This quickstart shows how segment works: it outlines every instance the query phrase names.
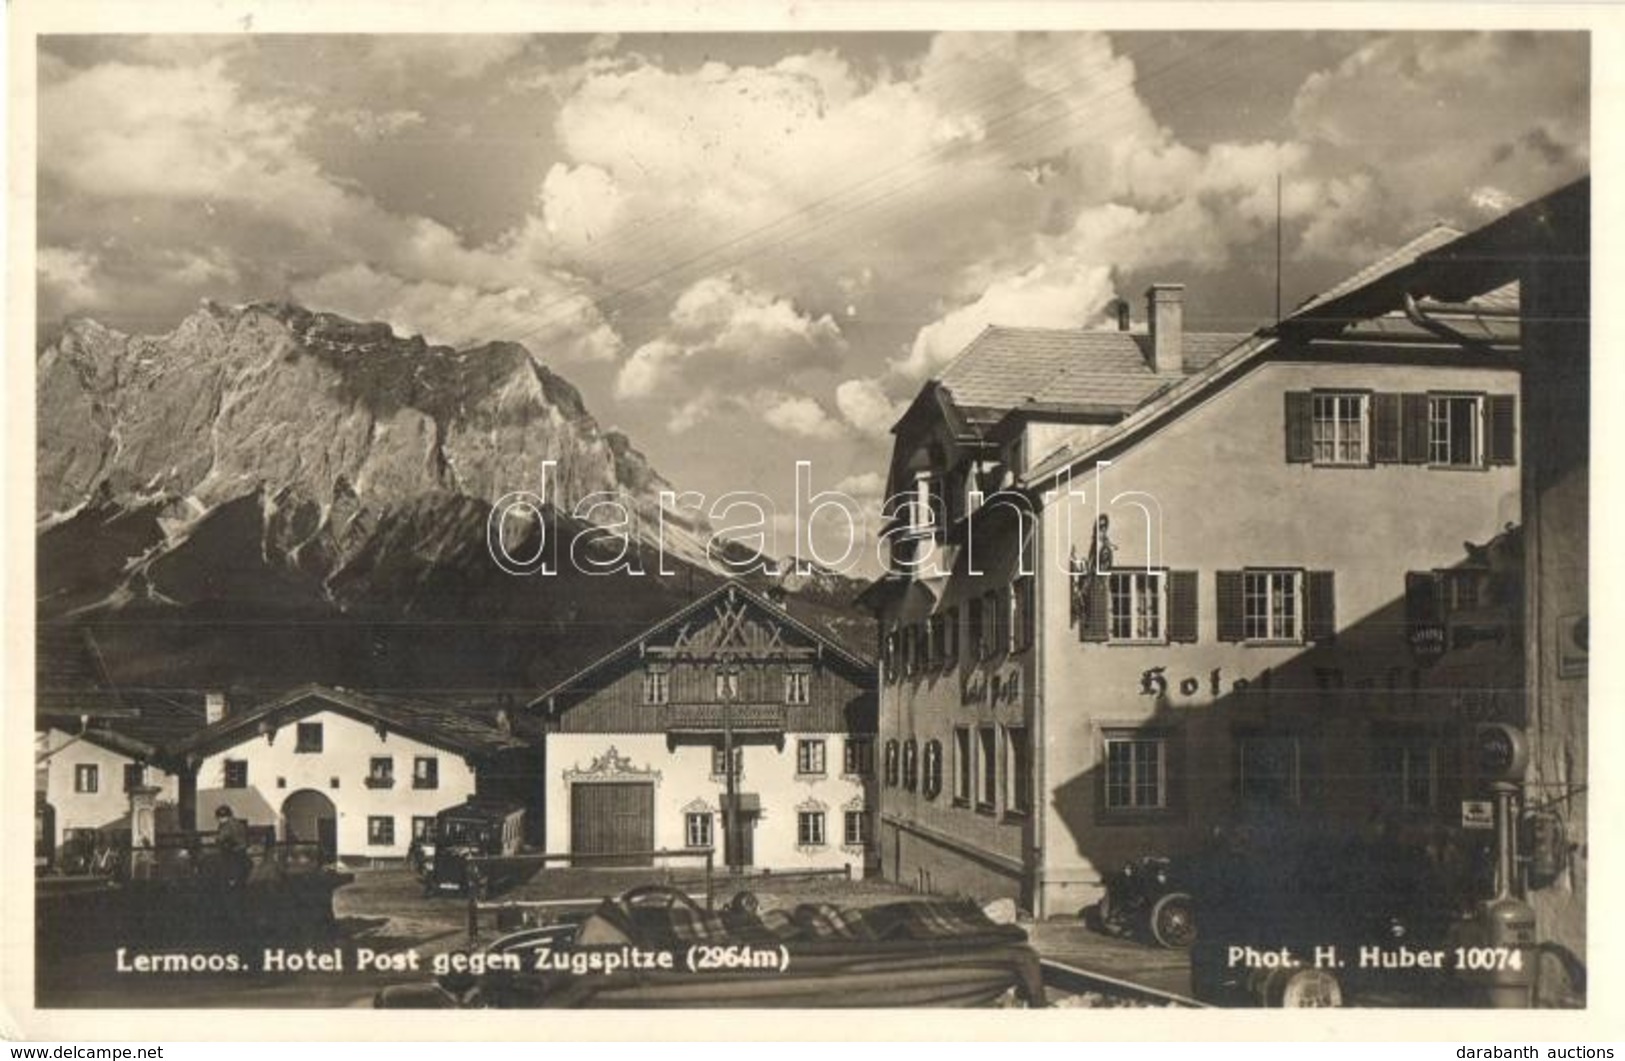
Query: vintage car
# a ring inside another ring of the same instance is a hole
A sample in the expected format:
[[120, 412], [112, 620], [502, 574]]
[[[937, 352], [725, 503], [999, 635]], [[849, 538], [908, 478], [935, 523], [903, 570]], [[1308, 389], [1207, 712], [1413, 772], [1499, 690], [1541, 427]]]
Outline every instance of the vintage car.
[[[431, 832], [414, 841], [407, 860], [421, 882], [425, 897], [446, 893], [465, 894], [469, 885], [468, 860], [472, 857], [488, 857], [518, 854], [523, 844], [525, 809], [519, 804], [472, 797], [462, 803], [441, 811], [436, 815]], [[504, 882], [499, 878], [486, 877], [487, 886], [499, 886]]]
[[1458, 998], [1459, 984], [1438, 957], [1451, 953], [1463, 916], [1425, 853], [1412, 847], [1346, 837], [1263, 837], [1211, 850], [1193, 861], [1189, 873], [1200, 932], [1191, 951], [1192, 995], [1213, 1005], [1309, 1007], [1396, 1002], [1416, 1006], [1450, 1004]]
[[1008, 1003], [1042, 1005], [1045, 997], [1039, 959], [1020, 926], [994, 923], [972, 902], [916, 899], [855, 910], [818, 903], [762, 912], [740, 901], [721, 911], [706, 910], [681, 891], [650, 884], [605, 901], [581, 921], [522, 930], [499, 939], [483, 952], [462, 956], [461, 969], [428, 984], [385, 987], [374, 1000], [377, 1008], [633, 1008], [718, 1007], [779, 1008], [966, 1006]]

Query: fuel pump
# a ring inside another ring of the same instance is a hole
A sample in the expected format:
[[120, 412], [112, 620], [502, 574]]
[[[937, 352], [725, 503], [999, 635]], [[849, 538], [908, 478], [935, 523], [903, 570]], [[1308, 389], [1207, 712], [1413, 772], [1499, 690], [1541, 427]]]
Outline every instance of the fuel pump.
[[1471, 984], [1482, 991], [1486, 1003], [1495, 1008], [1528, 1008], [1531, 1004], [1536, 958], [1536, 923], [1533, 909], [1518, 895], [1518, 822], [1516, 801], [1527, 760], [1527, 747], [1521, 729], [1499, 723], [1480, 725], [1475, 732], [1475, 750], [1479, 779], [1487, 781], [1494, 806], [1496, 863], [1493, 894], [1480, 911], [1475, 941], [1457, 948], [1457, 971]]

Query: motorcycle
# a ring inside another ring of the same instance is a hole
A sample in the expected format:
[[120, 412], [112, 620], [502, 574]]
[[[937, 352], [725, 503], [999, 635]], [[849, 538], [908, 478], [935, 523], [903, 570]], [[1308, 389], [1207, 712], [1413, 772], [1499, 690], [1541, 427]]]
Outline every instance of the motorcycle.
[[1197, 929], [1191, 892], [1174, 862], [1163, 856], [1142, 856], [1125, 864], [1107, 879], [1105, 896], [1100, 900], [1096, 912], [1102, 928], [1115, 934], [1150, 939], [1166, 949], [1188, 949], [1197, 939]]

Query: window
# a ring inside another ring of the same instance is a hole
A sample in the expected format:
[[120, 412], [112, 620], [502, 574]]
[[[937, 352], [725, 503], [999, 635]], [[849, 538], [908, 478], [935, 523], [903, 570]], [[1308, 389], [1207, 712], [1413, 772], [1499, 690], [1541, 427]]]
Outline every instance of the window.
[[378, 846], [392, 846], [395, 842], [395, 822], [393, 816], [368, 816], [368, 844]]
[[1481, 432], [1482, 398], [1478, 396], [1445, 396], [1429, 395], [1429, 462], [1436, 465], [1457, 466], [1475, 466], [1482, 463]]
[[414, 758], [413, 789], [438, 789], [438, 758], [430, 756], [426, 757], [422, 756]]
[[1299, 747], [1296, 737], [1269, 735], [1252, 735], [1238, 740], [1237, 791], [1243, 805], [1270, 807], [1295, 806], [1299, 797]]
[[388, 788], [393, 786], [393, 759], [389, 757], [371, 757], [366, 783], [367, 788]]
[[[711, 773], [713, 778], [722, 778], [727, 772], [726, 761], [724, 748], [720, 744], [712, 747], [712, 758]], [[743, 748], [736, 745], [733, 749], [733, 772], [736, 777], [743, 773], [742, 762]]]
[[869, 818], [867, 812], [862, 810], [846, 810], [844, 817], [844, 845], [851, 847], [866, 847], [869, 842]]
[[1295, 571], [1246, 571], [1243, 577], [1243, 623], [1245, 641], [1282, 641], [1295, 642], [1301, 640], [1300, 573]]
[[139, 763], [128, 763], [123, 767], [123, 791], [128, 793], [144, 786], [145, 782], [145, 764]]
[[945, 621], [945, 646], [944, 659], [950, 665], [957, 662], [959, 651], [959, 625], [960, 619], [958, 607], [947, 610]]
[[1366, 394], [1327, 394], [1315, 393], [1312, 398], [1312, 432], [1313, 462], [1319, 464], [1364, 464], [1368, 462]]
[[798, 811], [798, 846], [821, 846], [825, 844], [825, 811]]
[[797, 775], [822, 775], [826, 772], [825, 763], [825, 741], [821, 739], [802, 739], [797, 741]]
[[1169, 807], [1167, 779], [1167, 738], [1160, 736], [1130, 732], [1115, 735], [1108, 734], [1105, 739], [1105, 808], [1109, 811], [1141, 811], [1164, 810]]
[[885, 749], [884, 781], [887, 787], [897, 787], [900, 779], [900, 748], [899, 743], [895, 738], [887, 741]]
[[894, 681], [898, 673], [899, 634], [896, 628], [892, 628], [885, 633], [882, 645], [882, 662], [884, 674], [887, 681]]
[[861, 777], [871, 776], [873, 772], [873, 739], [865, 737], [847, 737], [844, 744], [843, 774]]
[[738, 674], [734, 672], [718, 672], [715, 676], [715, 698], [719, 701], [730, 701], [737, 700], [739, 691]]
[[916, 791], [918, 786], [918, 746], [916, 740], [912, 737], [904, 741], [902, 755], [902, 786], [909, 791]]
[[799, 705], [810, 703], [810, 673], [803, 670], [793, 670], [785, 672], [784, 679], [784, 698], [786, 704]]
[[967, 644], [967, 653], [972, 660], [981, 660], [984, 656], [984, 634], [983, 601], [978, 598], [970, 601], [968, 605]]
[[979, 727], [977, 732], [978, 784], [976, 796], [977, 810], [992, 811], [995, 805], [997, 782], [996, 730], [991, 726]]
[[1378, 745], [1374, 751], [1376, 773], [1383, 787], [1384, 795], [1389, 803], [1407, 813], [1428, 812], [1435, 807], [1437, 784], [1437, 759], [1435, 750], [1430, 744], [1417, 740]]
[[228, 789], [243, 789], [248, 787], [248, 761], [239, 759], [228, 759], [224, 761], [223, 778], [223, 786]]
[[946, 658], [946, 643], [945, 620], [943, 615], [939, 614], [930, 617], [928, 621], [928, 660], [931, 667], [939, 667]]
[[953, 799], [957, 803], [969, 805], [971, 797], [973, 772], [971, 731], [968, 727], [960, 726], [954, 729], [955, 754]]
[[943, 749], [940, 741], [933, 739], [925, 743], [922, 783], [922, 793], [928, 799], [934, 799], [940, 794], [942, 787], [942, 761]]
[[1033, 643], [1035, 617], [1034, 610], [1034, 581], [1032, 576], [1023, 576], [1012, 585], [1012, 606], [1013, 618], [1011, 626], [1010, 647], [1011, 652], [1022, 652]]
[[669, 703], [670, 672], [663, 668], [652, 668], [644, 672], [643, 679], [643, 702], [647, 705], [663, 705]]
[[983, 642], [984, 655], [988, 657], [995, 656], [1008, 650], [1010, 634], [1009, 596], [1007, 590], [999, 589], [983, 594], [983, 616], [988, 625], [988, 630], [984, 631]]
[[435, 818], [431, 816], [413, 816], [411, 820], [412, 839], [416, 841], [433, 841]]
[[74, 775], [74, 792], [85, 794], [93, 794], [99, 792], [99, 767], [95, 764], [76, 764]]
[[323, 724], [319, 722], [302, 722], [297, 724], [295, 752], [303, 754], [321, 753], [323, 749]]
[[1109, 636], [1112, 641], [1127, 642], [1159, 642], [1164, 640], [1163, 572], [1126, 571], [1112, 573], [1109, 577]]
[[1026, 728], [1022, 726], [1005, 726], [1006, 770], [1005, 774], [1007, 787], [1005, 798], [1006, 813], [1025, 814], [1031, 810], [1031, 790], [1030, 757]]
[[709, 812], [690, 812], [685, 815], [685, 845], [690, 848], [707, 848], [713, 846], [713, 814]]

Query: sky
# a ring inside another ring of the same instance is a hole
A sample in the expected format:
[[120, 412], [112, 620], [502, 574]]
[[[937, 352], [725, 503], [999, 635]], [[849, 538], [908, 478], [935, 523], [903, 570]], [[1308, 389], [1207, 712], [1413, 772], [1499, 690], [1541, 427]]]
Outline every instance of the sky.
[[987, 324], [1100, 328], [1118, 296], [1143, 320], [1145, 287], [1162, 280], [1187, 284], [1187, 329], [1249, 331], [1274, 319], [1277, 175], [1287, 310], [1439, 220], [1469, 229], [1589, 171], [1589, 40], [1577, 33], [906, 33], [611, 35], [58, 36], [40, 38], [37, 303], [42, 324], [77, 315], [147, 335], [168, 332], [204, 298], [227, 304], [282, 298], [457, 346], [513, 339], [577, 385], [599, 422], [624, 430], [675, 485], [710, 495], [753, 489], [773, 499], [787, 534], [798, 460], [813, 461], [813, 489], [837, 488], [871, 504], [883, 489], [893, 420], [921, 386]]

